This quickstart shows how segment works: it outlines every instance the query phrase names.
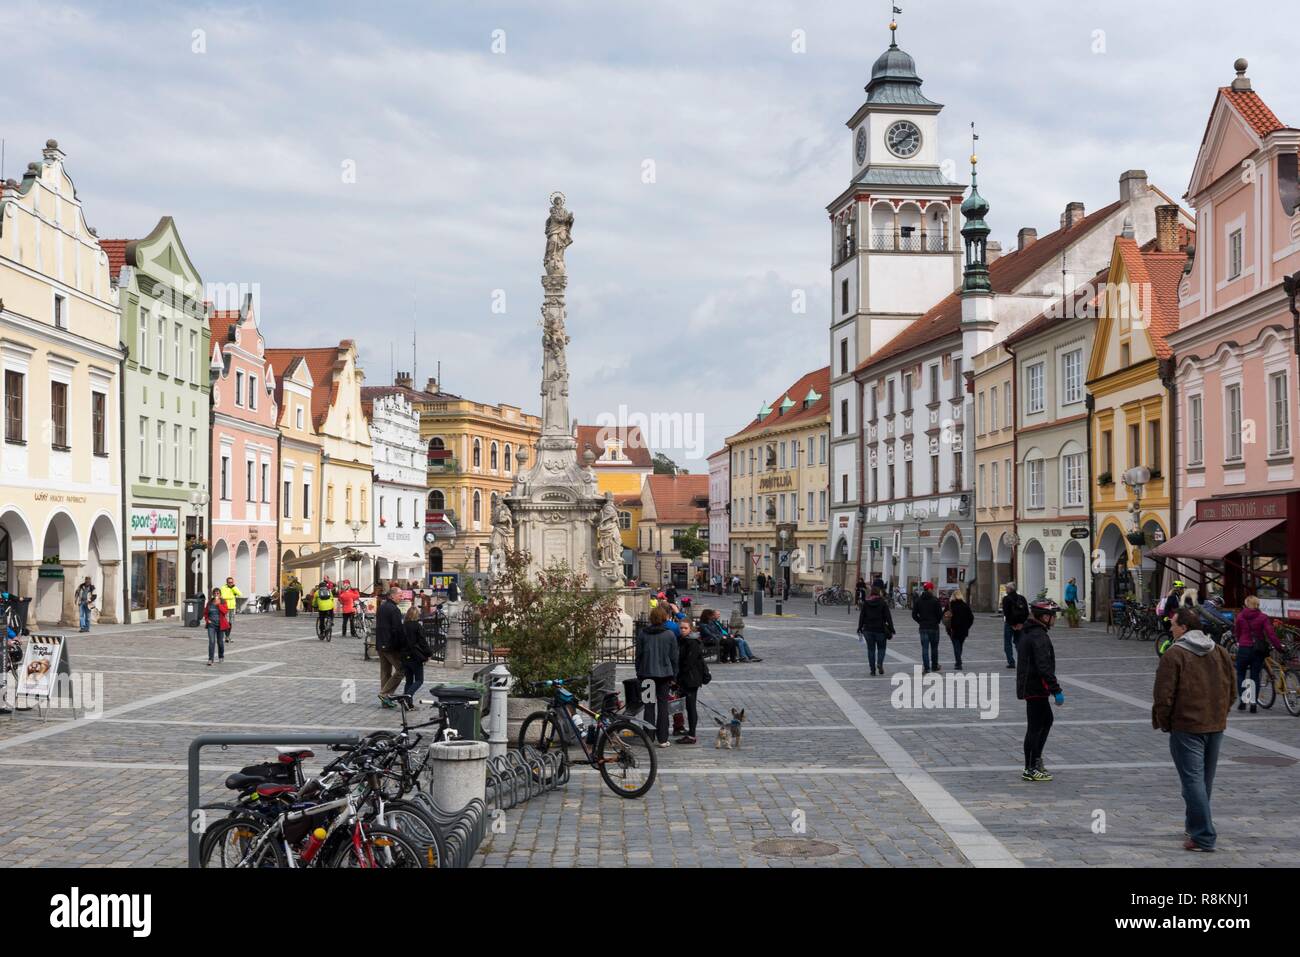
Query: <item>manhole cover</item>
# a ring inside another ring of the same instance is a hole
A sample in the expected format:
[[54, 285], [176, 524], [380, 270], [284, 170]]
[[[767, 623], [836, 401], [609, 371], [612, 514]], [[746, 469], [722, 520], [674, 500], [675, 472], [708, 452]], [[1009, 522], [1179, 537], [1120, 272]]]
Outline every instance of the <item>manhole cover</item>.
[[1231, 759], [1234, 763], [1273, 767], [1283, 767], [1297, 764], [1297, 759], [1283, 756], [1275, 756], [1263, 755], [1260, 756], [1235, 757]]
[[837, 853], [839, 847], [827, 842], [810, 839], [788, 838], [774, 838], [760, 841], [755, 844], [755, 851], [763, 855], [794, 858], [814, 858], [831, 856]]

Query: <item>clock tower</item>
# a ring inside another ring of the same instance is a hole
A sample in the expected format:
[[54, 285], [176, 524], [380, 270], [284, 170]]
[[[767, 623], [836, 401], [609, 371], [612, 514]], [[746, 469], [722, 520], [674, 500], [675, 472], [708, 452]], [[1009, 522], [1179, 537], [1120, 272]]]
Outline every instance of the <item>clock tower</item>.
[[831, 577], [837, 577], [856, 564], [858, 511], [865, 504], [860, 487], [864, 401], [853, 370], [961, 284], [962, 264], [959, 212], [965, 186], [947, 178], [940, 167], [938, 120], [943, 105], [924, 96], [913, 58], [897, 45], [897, 22], [890, 22], [890, 45], [873, 63], [865, 100], [846, 123], [850, 133], [850, 183], [826, 208], [832, 229], [830, 350], [832, 407], [830, 472], [832, 513], [829, 547]]

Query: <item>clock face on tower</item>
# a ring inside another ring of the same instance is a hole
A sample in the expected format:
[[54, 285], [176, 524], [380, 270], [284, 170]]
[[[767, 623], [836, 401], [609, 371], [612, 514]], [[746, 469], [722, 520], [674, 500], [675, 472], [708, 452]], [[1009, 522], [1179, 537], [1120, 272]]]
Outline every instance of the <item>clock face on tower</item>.
[[867, 136], [865, 127], [859, 127], [856, 137], [855, 148], [856, 162], [860, 165], [865, 161], [867, 148]]
[[891, 125], [885, 132], [885, 141], [888, 149], [895, 155], [901, 158], [908, 158], [917, 153], [921, 144], [921, 132], [915, 124], [906, 120], [901, 120]]

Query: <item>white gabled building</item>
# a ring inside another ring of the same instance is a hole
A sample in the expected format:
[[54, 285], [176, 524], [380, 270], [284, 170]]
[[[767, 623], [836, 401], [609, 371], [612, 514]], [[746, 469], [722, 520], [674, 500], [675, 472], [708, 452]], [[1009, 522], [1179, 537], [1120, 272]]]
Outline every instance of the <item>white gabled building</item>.
[[423, 533], [426, 487], [425, 445], [420, 436], [420, 416], [409, 398], [396, 386], [362, 387], [363, 408], [368, 418], [373, 460], [372, 503], [376, 558], [375, 581], [422, 579], [425, 574]]

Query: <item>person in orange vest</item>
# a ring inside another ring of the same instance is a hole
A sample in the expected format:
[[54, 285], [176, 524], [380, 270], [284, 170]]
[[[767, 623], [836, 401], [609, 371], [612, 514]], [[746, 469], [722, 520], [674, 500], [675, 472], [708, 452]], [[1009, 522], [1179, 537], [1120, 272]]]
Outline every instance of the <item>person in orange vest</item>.
[[348, 634], [350, 624], [352, 637], [359, 637], [357, 630], [355, 616], [360, 593], [351, 583], [349, 579], [341, 582], [338, 594], [338, 599], [343, 620], [341, 633], [345, 638]]

